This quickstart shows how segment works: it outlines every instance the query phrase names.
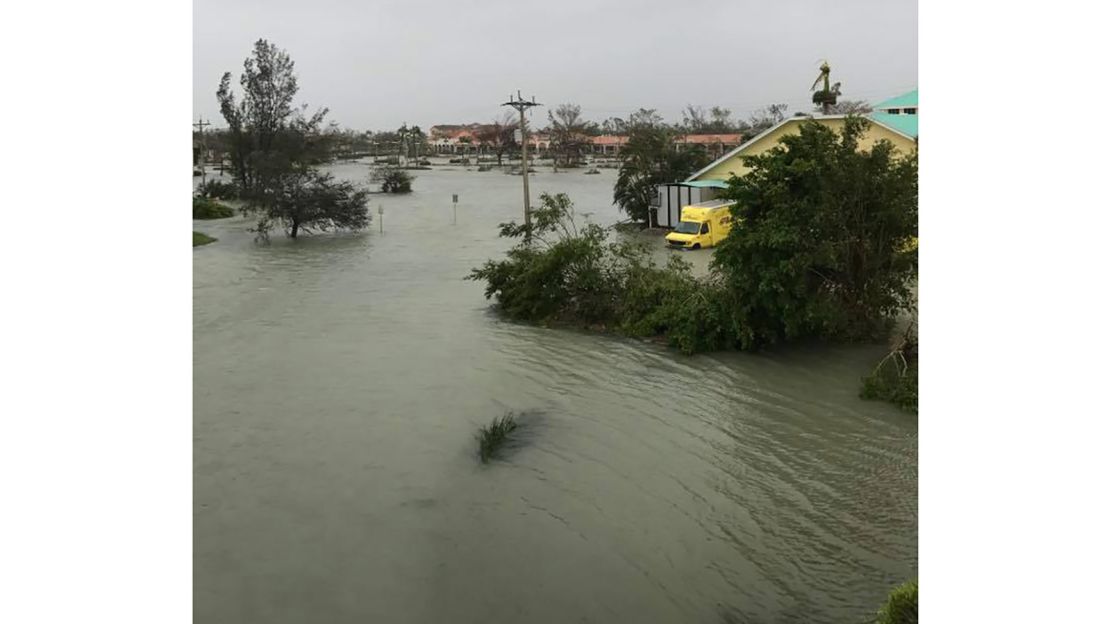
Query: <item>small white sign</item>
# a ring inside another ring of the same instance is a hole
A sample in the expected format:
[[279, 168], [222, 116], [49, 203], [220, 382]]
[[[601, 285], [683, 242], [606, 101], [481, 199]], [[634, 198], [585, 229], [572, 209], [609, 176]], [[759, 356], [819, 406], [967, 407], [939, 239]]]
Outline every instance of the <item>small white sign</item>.
[[519, 144], [520, 143], [522, 142], [522, 133], [520, 129], [519, 128], [515, 130], [514, 131], [514, 138], [515, 142]]

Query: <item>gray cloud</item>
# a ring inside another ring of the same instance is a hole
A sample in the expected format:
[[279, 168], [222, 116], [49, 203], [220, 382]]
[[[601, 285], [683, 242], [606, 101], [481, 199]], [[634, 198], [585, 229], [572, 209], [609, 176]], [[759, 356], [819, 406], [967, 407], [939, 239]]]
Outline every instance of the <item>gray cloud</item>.
[[222, 72], [238, 73], [255, 39], [265, 38], [287, 50], [296, 63], [300, 85], [299, 102], [331, 108], [329, 119], [355, 129], [394, 129], [404, 122], [422, 125], [489, 120], [500, 113], [498, 105], [516, 89], [546, 104], [577, 102], [588, 119], [623, 116], [640, 107], [657, 108], [668, 120], [677, 120], [685, 104], [726, 106], [739, 118], [767, 103], [786, 102], [793, 111], [811, 109], [808, 89], [818, 73], [819, 60], [828, 58], [845, 99], [879, 100], [917, 87], [917, 2], [900, 0], [656, 2], [557, 0], [540, 2], [490, 1], [194, 0], [194, 113], [222, 124], [214, 94]]

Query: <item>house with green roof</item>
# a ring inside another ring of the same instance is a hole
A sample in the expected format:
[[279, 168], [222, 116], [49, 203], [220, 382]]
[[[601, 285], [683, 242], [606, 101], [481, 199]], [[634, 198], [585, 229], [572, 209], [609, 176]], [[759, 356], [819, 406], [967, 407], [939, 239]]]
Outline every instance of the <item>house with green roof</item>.
[[892, 115], [916, 115], [918, 112], [918, 90], [916, 89], [904, 94], [888, 99], [873, 106], [873, 112]]
[[[798, 132], [803, 123], [814, 121], [839, 132], [843, 126], [846, 115], [806, 116], [788, 118], [747, 140], [683, 181], [658, 186], [655, 225], [671, 228], [678, 223], [682, 206], [714, 200], [727, 186], [728, 179], [734, 175], [743, 177], [749, 170], [744, 157], [760, 154], [775, 147], [785, 135]], [[866, 116], [871, 123], [859, 143], [860, 149], [868, 149], [880, 140], [890, 141], [898, 151], [908, 155], [917, 149], [918, 134], [917, 89], [910, 92], [884, 101], [874, 106], [874, 111]]]

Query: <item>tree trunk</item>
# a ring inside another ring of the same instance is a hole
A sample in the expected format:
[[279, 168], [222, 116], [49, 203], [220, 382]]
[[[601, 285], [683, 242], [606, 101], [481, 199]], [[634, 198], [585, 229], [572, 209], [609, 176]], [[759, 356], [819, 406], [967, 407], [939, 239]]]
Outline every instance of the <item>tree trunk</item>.
[[290, 238], [296, 239], [298, 234], [299, 223], [295, 221], [292, 224], [290, 234]]

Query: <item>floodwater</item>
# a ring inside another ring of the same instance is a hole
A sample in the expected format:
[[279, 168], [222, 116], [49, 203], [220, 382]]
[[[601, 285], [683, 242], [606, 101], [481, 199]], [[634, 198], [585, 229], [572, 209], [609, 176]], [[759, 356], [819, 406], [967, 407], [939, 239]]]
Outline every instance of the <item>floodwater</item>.
[[[889, 588], [917, 575], [917, 418], [856, 396], [858, 381], [883, 352], [881, 347], [796, 348], [764, 354], [726, 353], [688, 357], [650, 342], [504, 322], [491, 312], [480, 284], [462, 279], [471, 269], [510, 245], [496, 237], [497, 223], [520, 217], [521, 179], [501, 172], [419, 171], [410, 196], [374, 195], [373, 212], [384, 205], [384, 235], [376, 220], [365, 234], [326, 234], [289, 242], [276, 232], [271, 246], [255, 245], [242, 218], [193, 223], [220, 241], [194, 250], [194, 621], [206, 623], [527, 622], [862, 622], [879, 607]], [[598, 175], [540, 172], [531, 177], [532, 193], [566, 191], [582, 212], [601, 224], [619, 220], [610, 200], [614, 172]], [[477, 459], [476, 430], [509, 409], [523, 414], [518, 439], [502, 459], [483, 466]], [[332, 166], [338, 177], [365, 179], [365, 164]], [[459, 193], [457, 225], [452, 225], [451, 193]], [[710, 250], [686, 255], [704, 268]]]

